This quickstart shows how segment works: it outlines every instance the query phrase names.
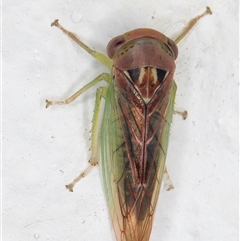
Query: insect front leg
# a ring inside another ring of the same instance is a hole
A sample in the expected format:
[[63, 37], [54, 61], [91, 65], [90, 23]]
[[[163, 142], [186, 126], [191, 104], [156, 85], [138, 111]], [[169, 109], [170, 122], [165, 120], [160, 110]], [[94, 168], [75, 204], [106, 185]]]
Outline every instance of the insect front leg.
[[51, 25], [51, 26], [55, 26], [62, 30], [62, 31], [72, 39], [81, 47], [94, 57], [96, 59], [100, 62], [106, 66], [110, 69], [111, 69], [112, 65], [112, 60], [110, 58], [103, 54], [99, 52], [92, 49], [86, 45], [73, 33], [67, 30], [59, 24], [58, 19], [56, 19]]
[[96, 94], [96, 98], [94, 112], [93, 116], [91, 134], [92, 132], [91, 139], [91, 154], [90, 158], [89, 163], [86, 169], [83, 170], [70, 184], [66, 185], [66, 187], [69, 191], [73, 192], [73, 188], [75, 184], [88, 174], [92, 168], [98, 164], [99, 153], [98, 148], [98, 144], [99, 142], [98, 137], [99, 125], [99, 121], [100, 105], [102, 97], [105, 98], [106, 96], [107, 91], [107, 87], [100, 87], [99, 89], [98, 87]]
[[176, 44], [180, 42], [185, 36], [193, 27], [198, 21], [199, 20], [206, 15], [209, 14], [211, 15], [212, 13], [211, 9], [208, 7], [206, 7], [206, 11], [203, 13], [194, 18], [190, 21], [188, 25], [179, 36], [179, 37], [176, 38], [175, 42]]
[[46, 108], [47, 108], [51, 105], [63, 105], [70, 104], [72, 102], [84, 92], [88, 90], [88, 89], [92, 87], [101, 81], [104, 80], [109, 83], [111, 76], [110, 78], [110, 74], [106, 73], [102, 73], [93, 80], [87, 84], [67, 99], [63, 100], [52, 101], [46, 100]]

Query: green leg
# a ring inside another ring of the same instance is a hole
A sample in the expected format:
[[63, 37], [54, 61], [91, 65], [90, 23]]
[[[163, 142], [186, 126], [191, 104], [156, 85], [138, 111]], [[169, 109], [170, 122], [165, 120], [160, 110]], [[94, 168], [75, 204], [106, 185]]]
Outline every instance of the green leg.
[[68, 98], [62, 101], [58, 100], [56, 101], [52, 101], [46, 100], [46, 108], [47, 108], [51, 105], [64, 105], [69, 104], [82, 94], [82, 93], [86, 91], [90, 88], [94, 86], [96, 84], [103, 80], [104, 80], [109, 83], [111, 78], [111, 75], [107, 73], [102, 73], [102, 74], [98, 76], [93, 80], [87, 84], [71, 96]]
[[91, 140], [91, 155], [88, 166], [69, 184], [65, 187], [70, 190], [69, 191], [73, 192], [73, 188], [75, 184], [88, 174], [92, 168], [98, 164], [99, 154], [98, 148], [99, 144], [98, 132], [100, 128], [99, 127], [99, 119], [100, 105], [102, 97], [105, 98], [107, 93], [107, 87], [101, 87], [97, 89], [96, 96], [95, 106], [94, 111], [92, 123], [92, 128], [91, 133], [92, 131]]
[[70, 32], [64, 28], [59, 24], [58, 20], [55, 20], [51, 25], [51, 26], [55, 26], [62, 30], [63, 32], [71, 38], [79, 45], [96, 59], [104, 65], [111, 69], [112, 65], [112, 60], [108, 57], [105, 55], [90, 48], [86, 45], [79, 39], [77, 37], [74, 33]]
[[212, 13], [211, 9], [208, 7], [207, 7], [205, 12], [199, 15], [191, 20], [188, 25], [183, 31], [180, 35], [180, 36], [176, 38], [175, 43], [178, 44], [185, 36], [193, 27], [198, 21], [200, 19], [206, 15], [209, 14], [211, 15]]
[[[107, 87], [101, 87], [97, 89], [96, 96], [95, 106], [94, 111], [92, 123], [91, 147], [91, 151], [92, 151], [88, 167], [77, 176], [72, 183], [66, 185], [66, 188], [70, 190], [72, 193], [74, 185], [83, 177], [87, 175], [92, 168], [98, 164], [98, 142], [99, 118], [99, 114], [101, 98], [106, 96], [107, 91]], [[69, 104], [82, 94], [82, 93], [86, 91], [93, 86], [103, 80], [104, 80], [108, 83], [109, 83], [111, 79], [111, 75], [107, 73], [103, 73], [90, 82], [75, 93], [71, 96], [65, 100], [61, 101], [52, 101], [46, 100], [46, 108], [50, 106], [51, 105], [62, 105]]]

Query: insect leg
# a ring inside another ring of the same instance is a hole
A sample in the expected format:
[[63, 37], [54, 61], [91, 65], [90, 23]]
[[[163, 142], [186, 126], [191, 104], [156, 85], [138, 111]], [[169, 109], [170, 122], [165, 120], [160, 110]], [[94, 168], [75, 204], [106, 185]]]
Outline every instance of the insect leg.
[[206, 11], [203, 13], [194, 18], [190, 21], [188, 25], [183, 31], [180, 35], [180, 36], [176, 38], [175, 42], [176, 44], [180, 42], [185, 36], [192, 28], [198, 21], [200, 19], [206, 15], [209, 14], [211, 15], [212, 13], [211, 9], [208, 7], [206, 7]]
[[173, 183], [172, 182], [170, 178], [170, 176], [167, 170], [167, 168], [165, 165], [164, 171], [165, 179], [167, 182], [168, 186], [167, 191], [171, 191], [170, 190], [174, 189]]
[[99, 120], [100, 105], [102, 97], [105, 98], [107, 91], [107, 87], [101, 87], [97, 89], [96, 96], [95, 105], [92, 123], [92, 127], [91, 132], [92, 132], [91, 139], [91, 156], [87, 168], [82, 171], [70, 184], [66, 185], [66, 188], [70, 190], [69, 191], [73, 192], [73, 188], [75, 184], [88, 174], [92, 168], [98, 164], [98, 140]]
[[[167, 192], [168, 191], [169, 191], [173, 189], [174, 189], [173, 183], [172, 182], [170, 178], [170, 176], [167, 170], [167, 169], [166, 165], [164, 171], [165, 178], [168, 184]], [[185, 109], [185, 111], [180, 111], [174, 110], [174, 114], [178, 114], [182, 116], [182, 117], [184, 121], [187, 117], [188, 113]]]
[[96, 59], [100, 62], [106, 66], [111, 69], [112, 65], [112, 60], [105, 55], [90, 48], [86, 45], [79, 39], [78, 38], [75, 34], [67, 30], [59, 24], [58, 19], [56, 19], [51, 25], [51, 26], [55, 26], [62, 30], [62, 31], [72, 39], [81, 47], [94, 57]]
[[188, 113], [185, 109], [185, 111], [180, 111], [174, 110], [174, 114], [177, 114], [181, 115], [183, 120], [187, 120], [186, 119], [188, 115]]
[[93, 80], [87, 84], [71, 96], [68, 98], [62, 101], [60, 100], [56, 101], [52, 101], [46, 100], [46, 108], [47, 108], [51, 105], [64, 105], [69, 104], [82, 94], [82, 93], [86, 91], [93, 86], [103, 80], [104, 80], [109, 83], [111, 76], [110, 78], [110, 74], [106, 73], [102, 73], [102, 74], [98, 76]]

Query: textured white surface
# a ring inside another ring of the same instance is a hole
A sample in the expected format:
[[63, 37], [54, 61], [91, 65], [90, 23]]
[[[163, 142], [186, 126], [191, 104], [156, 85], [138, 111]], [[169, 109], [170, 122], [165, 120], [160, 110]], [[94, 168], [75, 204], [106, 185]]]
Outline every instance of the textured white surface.
[[238, 235], [238, 75], [237, 71], [238, 59], [238, 18], [237, 0], [201, 1], [194, 0], [144, 1], [79, 0], [53, 1], [16, 1], [3, 1], [3, 172], [3, 231], [2, 236], [4, 241], [50, 240], [55, 241], [109, 241], [114, 240], [105, 203], [98, 167], [77, 185], [73, 193], [69, 193], [63, 186], [75, 177], [86, 165], [89, 155], [89, 133], [95, 95], [95, 87], [69, 106], [56, 106], [45, 110], [45, 99], [62, 99], [69, 96], [100, 73], [107, 70], [57, 29], [49, 26], [57, 17], [65, 27], [74, 32], [87, 44], [97, 50], [104, 52], [108, 41], [115, 36], [138, 27], [149, 27], [159, 30], [174, 39], [191, 18], [204, 11], [206, 6], [210, 6], [214, 14], [203, 18], [179, 45], [179, 55], [175, 77], [178, 87], [176, 107], [188, 110], [189, 114], [187, 121], [182, 121], [178, 115], [174, 117], [167, 161], [168, 169], [175, 186], [173, 191], [167, 192], [163, 187], [159, 201], [150, 241], [204, 241], [238, 241]]

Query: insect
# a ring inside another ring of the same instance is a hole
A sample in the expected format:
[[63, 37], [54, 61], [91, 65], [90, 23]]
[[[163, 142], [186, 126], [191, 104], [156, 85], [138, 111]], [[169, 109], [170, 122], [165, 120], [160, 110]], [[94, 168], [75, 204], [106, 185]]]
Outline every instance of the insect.
[[[101, 63], [111, 69], [111, 73], [102, 73], [66, 100], [62, 101], [52, 101], [46, 100], [46, 107], [53, 105], [64, 105], [70, 103], [94, 85], [103, 80], [108, 83], [108, 87], [99, 87], [96, 92], [96, 98], [92, 124], [91, 145], [91, 155], [88, 167], [75, 178], [66, 188], [72, 191], [75, 184], [100, 162], [105, 193], [111, 219], [117, 241], [148, 241], [150, 237], [154, 215], [164, 172], [167, 173], [165, 163], [168, 145], [170, 127], [174, 110], [175, 94], [177, 88], [173, 78], [175, 67], [175, 61], [178, 55], [177, 43], [186, 35], [199, 19], [208, 14], [213, 14], [208, 6], [204, 13], [191, 20], [189, 24], [175, 41], [172, 40], [156, 30], [143, 28], [133, 30], [112, 39], [107, 46], [107, 56], [88, 47], [73, 34], [63, 28], [56, 19], [51, 25], [58, 27]], [[99, 124], [100, 103], [103, 97], [105, 104], [101, 129]], [[101, 140], [101, 161], [99, 157], [99, 135]]]

